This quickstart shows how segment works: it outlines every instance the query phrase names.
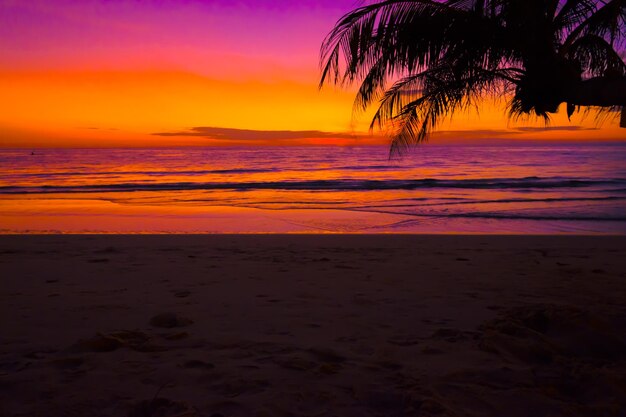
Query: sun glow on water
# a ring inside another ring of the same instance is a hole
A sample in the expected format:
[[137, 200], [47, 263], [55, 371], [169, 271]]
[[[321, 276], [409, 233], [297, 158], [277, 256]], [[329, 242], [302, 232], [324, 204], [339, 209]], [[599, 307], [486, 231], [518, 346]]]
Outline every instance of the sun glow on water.
[[0, 176], [0, 228], [4, 233], [27, 232], [167, 232], [226, 233], [230, 232], [367, 233], [443, 232], [476, 233], [626, 233], [626, 172], [622, 163], [626, 154], [625, 146], [552, 145], [548, 146], [423, 146], [416, 152], [400, 160], [388, 160], [386, 147], [322, 147], [220, 148], [44, 150], [34, 155], [24, 150], [5, 150], [0, 152], [3, 170]]

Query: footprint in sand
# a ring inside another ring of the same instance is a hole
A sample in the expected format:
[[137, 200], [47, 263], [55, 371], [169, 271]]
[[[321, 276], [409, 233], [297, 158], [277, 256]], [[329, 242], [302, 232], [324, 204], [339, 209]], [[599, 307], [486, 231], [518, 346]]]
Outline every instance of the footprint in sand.
[[154, 327], [163, 328], [167, 328], [184, 327], [192, 324], [194, 322], [187, 318], [172, 312], [165, 312], [155, 316], [150, 319], [150, 325]]
[[122, 252], [114, 247], [107, 247], [102, 249], [94, 251], [93, 253], [98, 254], [109, 254], [120, 253]]
[[122, 330], [104, 334], [100, 334], [88, 339], [81, 339], [68, 349], [69, 351], [76, 352], [95, 352], [100, 353], [111, 352], [121, 348], [128, 348], [140, 352], [159, 352], [167, 349], [161, 346], [157, 346], [150, 343], [151, 337], [144, 333], [139, 331], [129, 330]]
[[192, 294], [191, 293], [191, 292], [187, 290], [179, 290], [181, 291], [176, 291], [174, 292], [174, 296], [180, 298], [185, 298]]
[[215, 365], [211, 363], [202, 361], [200, 360], [189, 360], [179, 365], [181, 368], [188, 369], [205, 370], [209, 370], [215, 368]]
[[394, 345], [404, 347], [413, 346], [418, 344], [420, 339], [416, 336], [408, 335], [396, 335], [398, 336], [394, 336], [387, 340], [388, 343]]
[[86, 262], [93, 263], [106, 263], [110, 262], [110, 259], [106, 258], [93, 258], [95, 259], [90, 259]]
[[145, 400], [133, 406], [129, 412], [128, 417], [195, 417], [199, 416], [196, 410], [188, 404], [163, 398], [155, 398], [151, 400]]

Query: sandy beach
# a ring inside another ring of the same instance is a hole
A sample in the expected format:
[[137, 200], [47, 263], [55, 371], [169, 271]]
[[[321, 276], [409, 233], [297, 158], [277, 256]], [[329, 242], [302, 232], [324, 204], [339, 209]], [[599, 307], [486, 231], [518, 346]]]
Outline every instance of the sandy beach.
[[230, 235], [64, 235], [30, 236], [0, 236], [0, 416], [7, 416], [204, 416], [208, 417], [281, 416], [626, 416], [626, 236]]

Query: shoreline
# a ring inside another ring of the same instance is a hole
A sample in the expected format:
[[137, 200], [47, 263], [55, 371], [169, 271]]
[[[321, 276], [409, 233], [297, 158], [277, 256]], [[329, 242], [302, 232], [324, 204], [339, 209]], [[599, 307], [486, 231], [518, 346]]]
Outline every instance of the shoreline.
[[100, 235], [178, 235], [282, 235], [344, 234], [349, 235], [573, 235], [626, 235], [626, 222], [619, 219], [537, 219], [527, 218], [443, 216], [418, 216], [409, 214], [326, 208], [296, 209], [272, 209], [252, 207], [222, 206], [115, 204], [105, 199], [19, 199], [13, 200], [0, 198], [5, 204], [0, 215], [0, 235]]
[[413, 236], [428, 237], [447, 236], [470, 237], [482, 236], [483, 237], [496, 236], [494, 237], [503, 236], [515, 237], [519, 236], [534, 237], [557, 237], [561, 236], [582, 237], [592, 237], [596, 236], [601, 237], [626, 237], [626, 234], [621, 232], [609, 233], [592, 232], [590, 233], [572, 232], [554, 233], [524, 233], [502, 232], [443, 232], [439, 233], [427, 232], [371, 232], [367, 233], [359, 232], [335, 232], [331, 231], [325, 232], [314, 231], [308, 232], [238, 232], [236, 233], [228, 232], [129, 232], [123, 233], [111, 231], [112, 232], [35, 232], [31, 233], [19, 232], [0, 232], [0, 237], [5, 236], [9, 237], [24, 236], [77, 236], [167, 236], [229, 236], [233, 237], [240, 236], [354, 236], [376, 237], [381, 236]]
[[547, 416], [620, 416], [626, 405], [626, 341], [622, 330], [626, 325], [626, 236], [514, 235], [213, 234], [209, 235], [0, 235], [0, 389], [0, 416], [92, 415], [105, 416], [222, 416], [244, 417], [287, 416]]

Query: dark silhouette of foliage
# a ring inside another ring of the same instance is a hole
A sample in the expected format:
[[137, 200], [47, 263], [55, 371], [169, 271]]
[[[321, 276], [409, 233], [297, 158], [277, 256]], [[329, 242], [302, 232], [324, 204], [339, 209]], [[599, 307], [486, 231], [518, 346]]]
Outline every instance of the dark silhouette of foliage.
[[361, 83], [353, 106], [356, 111], [363, 111], [377, 101], [378, 107], [370, 127], [392, 128], [391, 153], [397, 153], [414, 144], [424, 141], [443, 118], [450, 117], [456, 111], [478, 106], [486, 96], [512, 97], [508, 107], [510, 116], [533, 114], [548, 119], [548, 114], [556, 112], [561, 103], [567, 103], [568, 117], [581, 106], [598, 106], [609, 112], [626, 105], [626, 65], [621, 55], [626, 43], [626, 0], [591, 1], [586, 0], [388, 0], [364, 4], [341, 18], [324, 41], [321, 50], [321, 76], [320, 87], [327, 83], [342, 85]]

